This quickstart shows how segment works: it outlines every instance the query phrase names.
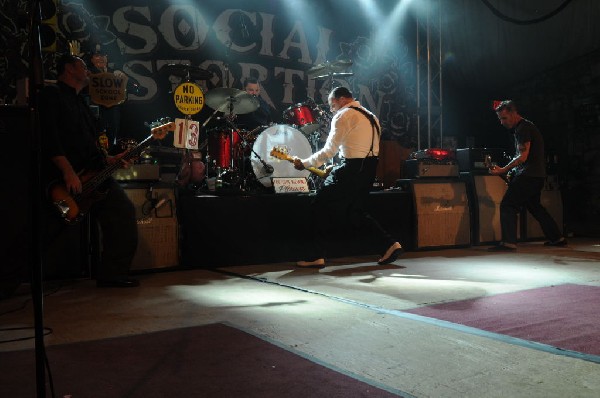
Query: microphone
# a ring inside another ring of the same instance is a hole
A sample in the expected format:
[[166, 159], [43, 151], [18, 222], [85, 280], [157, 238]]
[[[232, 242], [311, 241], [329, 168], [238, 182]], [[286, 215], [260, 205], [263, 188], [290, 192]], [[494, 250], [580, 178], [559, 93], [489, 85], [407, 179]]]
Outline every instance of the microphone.
[[262, 161], [263, 165], [263, 169], [264, 169], [266, 173], [271, 174], [274, 172], [274, 167], [272, 165], [265, 163], [267, 162]]

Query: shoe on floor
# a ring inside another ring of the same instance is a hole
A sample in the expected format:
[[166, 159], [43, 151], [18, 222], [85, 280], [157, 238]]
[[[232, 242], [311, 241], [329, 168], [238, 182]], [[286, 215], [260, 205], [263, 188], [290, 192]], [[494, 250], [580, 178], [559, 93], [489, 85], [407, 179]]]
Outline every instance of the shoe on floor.
[[560, 247], [565, 246], [569, 243], [567, 241], [564, 237], [554, 241], [548, 241], [544, 242], [544, 246], [551, 246]]
[[404, 251], [402, 247], [399, 242], [394, 242], [387, 250], [383, 257], [378, 261], [378, 265], [384, 265], [389, 264], [395, 261]]
[[512, 252], [516, 251], [516, 247], [508, 246], [504, 244], [498, 244], [500, 245], [493, 246], [488, 248], [487, 250], [491, 252]]
[[325, 262], [324, 258], [320, 258], [310, 261], [299, 261], [295, 264], [299, 267], [306, 268], [321, 268], [325, 266]]
[[111, 287], [122, 288], [135, 287], [139, 286], [139, 281], [135, 279], [123, 278], [113, 279], [108, 280], [100, 279], [96, 281], [97, 287]]

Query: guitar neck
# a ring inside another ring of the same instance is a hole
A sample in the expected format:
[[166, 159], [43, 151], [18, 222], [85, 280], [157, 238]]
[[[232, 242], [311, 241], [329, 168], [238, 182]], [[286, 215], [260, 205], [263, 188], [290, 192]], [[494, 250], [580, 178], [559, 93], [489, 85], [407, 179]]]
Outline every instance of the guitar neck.
[[[85, 195], [90, 193], [94, 191], [107, 179], [118, 169], [121, 168], [121, 162], [117, 161], [103, 169], [103, 170], [99, 172], [92, 178], [85, 183], [82, 188], [82, 193], [79, 195]], [[148, 146], [150, 142], [154, 135], [150, 135], [136, 146], [127, 152], [121, 159], [126, 161], [131, 159], [137, 156]]]
[[[305, 169], [314, 174], [322, 178], [325, 178], [327, 174], [325, 171], [314, 167], [306, 167]], [[293, 163], [293, 159], [291, 156], [287, 155], [287, 156], [283, 159]]]
[[320, 169], [313, 167], [307, 167], [306, 170], [322, 178], [325, 178], [327, 174], [326, 172]]

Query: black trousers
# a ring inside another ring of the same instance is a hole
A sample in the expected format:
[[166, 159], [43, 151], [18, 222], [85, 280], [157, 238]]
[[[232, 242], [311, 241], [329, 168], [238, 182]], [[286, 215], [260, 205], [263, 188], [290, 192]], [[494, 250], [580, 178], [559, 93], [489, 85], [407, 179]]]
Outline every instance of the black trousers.
[[539, 223], [546, 238], [551, 241], [555, 241], [561, 238], [562, 234], [556, 223], [548, 212], [542, 205], [540, 201], [542, 191], [544, 184], [544, 178], [538, 177], [519, 176], [513, 177], [500, 204], [500, 212], [502, 235], [502, 241], [506, 243], [516, 244], [517, 238], [517, 215], [524, 206]]
[[382, 252], [394, 243], [395, 239], [366, 211], [364, 207], [375, 178], [378, 160], [375, 156], [362, 159], [344, 159], [340, 165], [333, 169], [321, 188], [319, 189], [311, 206], [311, 211], [313, 219], [316, 224], [316, 231], [313, 242], [315, 258], [326, 258], [327, 252], [328, 236], [341, 228], [359, 229], [365, 233], [370, 233], [377, 237]]
[[[108, 280], [125, 277], [129, 272], [133, 258], [137, 249], [138, 239], [137, 223], [134, 205], [129, 199], [121, 186], [111, 178], [102, 186], [102, 191], [106, 190], [106, 196], [93, 203], [90, 209], [91, 220], [98, 223], [100, 231], [100, 260], [96, 270], [96, 278]], [[54, 206], [47, 202], [45, 225], [45, 253], [56, 252], [53, 248], [60, 240], [61, 234], [65, 233], [67, 228], [77, 228], [83, 234], [83, 229], [78, 226], [68, 226], [63, 222]]]
[[101, 254], [100, 265], [96, 273], [97, 279], [112, 279], [125, 277], [128, 273], [137, 248], [138, 240], [138, 234], [135, 207], [121, 186], [111, 178], [107, 183], [108, 190], [106, 196], [92, 206], [90, 213], [100, 226], [101, 242]]

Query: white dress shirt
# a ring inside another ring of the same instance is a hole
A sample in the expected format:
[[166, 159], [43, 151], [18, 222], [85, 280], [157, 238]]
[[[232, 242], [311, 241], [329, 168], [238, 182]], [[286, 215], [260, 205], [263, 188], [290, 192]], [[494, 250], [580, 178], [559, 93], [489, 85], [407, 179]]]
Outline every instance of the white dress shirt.
[[[332, 118], [330, 131], [325, 144], [323, 148], [306, 159], [301, 159], [305, 167], [319, 167], [335, 156], [339, 151], [340, 157], [349, 159], [354, 158], [365, 158], [367, 155], [372, 156], [377, 156], [379, 152], [379, 137], [376, 129], [373, 129], [370, 120], [358, 110], [348, 108], [351, 107], [359, 107], [372, 115], [379, 127], [379, 121], [373, 113], [362, 107], [358, 101], [352, 101], [339, 109]], [[369, 152], [373, 144], [372, 153]]]

